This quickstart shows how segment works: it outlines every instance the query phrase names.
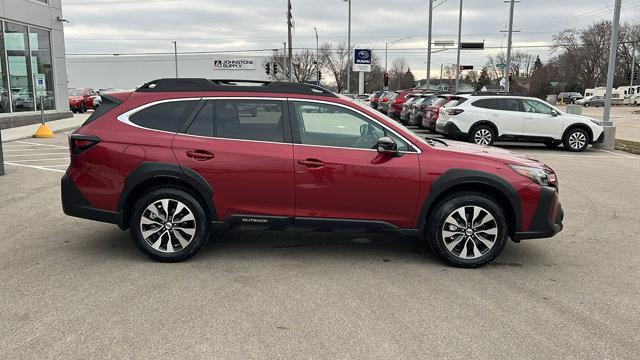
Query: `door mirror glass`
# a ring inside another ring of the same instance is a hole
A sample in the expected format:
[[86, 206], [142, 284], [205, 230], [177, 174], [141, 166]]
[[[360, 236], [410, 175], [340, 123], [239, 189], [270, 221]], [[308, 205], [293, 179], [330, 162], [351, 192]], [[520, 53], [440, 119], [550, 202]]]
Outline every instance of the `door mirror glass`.
[[379, 153], [391, 156], [399, 156], [400, 154], [397, 148], [397, 144], [389, 137], [381, 137], [377, 142], [377, 150]]

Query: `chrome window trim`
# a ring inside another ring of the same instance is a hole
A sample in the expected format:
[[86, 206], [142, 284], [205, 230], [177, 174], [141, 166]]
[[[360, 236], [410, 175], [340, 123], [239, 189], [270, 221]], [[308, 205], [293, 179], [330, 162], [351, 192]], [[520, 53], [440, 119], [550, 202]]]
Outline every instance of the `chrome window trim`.
[[135, 124], [130, 121], [130, 117], [140, 111], [153, 106], [164, 103], [182, 101], [221, 100], [254, 100], [277, 101], [298, 101], [319, 103], [337, 106], [353, 111], [378, 124], [392, 133], [412, 147], [416, 151], [400, 151], [400, 153], [413, 154], [418, 154], [422, 153], [421, 149], [399, 133], [365, 113], [355, 108], [342, 104], [328, 101], [300, 98], [283, 97], [241, 96], [206, 96], [204, 97], [176, 98], [159, 100], [145, 104], [118, 115], [116, 119], [124, 124], [141, 129], [158, 132], [177, 135], [211, 139], [265, 143], [291, 145], [307, 146], [342, 149], [365, 151], [378, 151], [375, 149], [365, 149], [345, 147], [305, 144], [301, 144], [284, 142], [276, 142], [257, 140], [241, 139], [237, 139], [218, 137], [211, 137], [159, 130], [145, 127]]

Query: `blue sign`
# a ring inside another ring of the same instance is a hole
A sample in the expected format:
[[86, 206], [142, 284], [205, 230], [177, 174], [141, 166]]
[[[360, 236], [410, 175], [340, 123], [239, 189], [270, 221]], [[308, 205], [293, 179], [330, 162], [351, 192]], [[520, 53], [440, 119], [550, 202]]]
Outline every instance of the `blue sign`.
[[372, 51], [369, 49], [355, 49], [355, 53], [354, 62], [356, 64], [372, 65]]

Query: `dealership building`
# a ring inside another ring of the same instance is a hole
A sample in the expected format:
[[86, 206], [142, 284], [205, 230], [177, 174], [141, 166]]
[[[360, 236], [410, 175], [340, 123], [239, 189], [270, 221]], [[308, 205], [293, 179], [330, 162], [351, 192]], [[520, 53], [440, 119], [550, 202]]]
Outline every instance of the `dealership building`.
[[[134, 89], [145, 83], [155, 79], [176, 77], [176, 60], [174, 55], [119, 55], [115, 54], [111, 56], [75, 56], [67, 58], [67, 66], [69, 78], [69, 86], [73, 88], [112, 89]], [[268, 61], [268, 57], [244, 56], [223, 56], [212, 54], [179, 54], [177, 60], [177, 72], [179, 77], [184, 78], [192, 77], [199, 78], [235, 80], [269, 80], [270, 76], [266, 74], [264, 63]]]
[[65, 51], [61, 0], [0, 0], [0, 129], [39, 122], [40, 97], [48, 120], [71, 116], [68, 105], [67, 75], [65, 61]]

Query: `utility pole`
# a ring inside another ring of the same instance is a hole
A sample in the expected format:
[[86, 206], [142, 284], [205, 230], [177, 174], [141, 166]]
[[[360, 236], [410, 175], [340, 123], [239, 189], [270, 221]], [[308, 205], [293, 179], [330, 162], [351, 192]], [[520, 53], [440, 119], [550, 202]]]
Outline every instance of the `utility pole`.
[[351, 93], [350, 83], [351, 71], [352, 67], [351, 40], [351, 0], [345, 0], [343, 1], [348, 2], [348, 53], [347, 76], [347, 93]]
[[633, 84], [635, 75], [635, 42], [632, 46], [632, 59], [631, 72], [630, 85], [632, 88]]
[[177, 41], [173, 41], [172, 43], [174, 44], [174, 53], [175, 71], [175, 77], [177, 78], [179, 77], [178, 70], [178, 58], [177, 45]]
[[438, 80], [442, 81], [443, 71], [443, 65], [445, 64], [441, 63], [440, 74], [440, 79]]
[[509, 77], [511, 61], [512, 36], [513, 30], [513, 20], [514, 8], [515, 0], [510, 0], [510, 13], [509, 17], [508, 36], [507, 52], [506, 65], [504, 76], [504, 80], [505, 84], [504, 91], [508, 93], [510, 90]]
[[614, 77], [616, 58], [616, 52], [618, 45], [618, 36], [620, 25], [621, 0], [615, 0], [614, 11], [614, 16], [612, 24], [612, 28], [610, 46], [610, 51], [607, 76], [605, 102], [605, 106], [603, 119], [604, 133], [605, 135], [603, 144], [596, 144], [597, 148], [613, 150], [615, 145], [615, 135], [616, 129], [610, 118], [612, 91]]
[[433, 0], [429, 0], [428, 5], [428, 36], [427, 40], [428, 42], [427, 46], [426, 77], [426, 89], [429, 90], [430, 84], [430, 79], [431, 57], [432, 35], [432, 18], [433, 4]]
[[288, 0], [287, 14], [288, 36], [288, 58], [289, 56], [288, 63], [288, 80], [291, 82], [293, 78], [292, 74], [293, 66], [292, 42], [292, 9], [291, 0]]
[[320, 77], [319, 58], [319, 39], [317, 29], [315, 26], [314, 28], [316, 39], [316, 62], [317, 82], [318, 87], [320, 84]]
[[457, 68], [455, 84], [455, 91], [457, 92], [459, 88], [459, 82], [461, 73], [460, 66], [460, 52], [461, 36], [462, 16], [463, 0], [460, 0], [459, 18], [458, 31], [458, 39], [457, 60]]

